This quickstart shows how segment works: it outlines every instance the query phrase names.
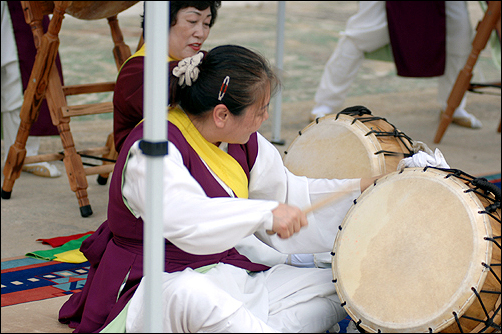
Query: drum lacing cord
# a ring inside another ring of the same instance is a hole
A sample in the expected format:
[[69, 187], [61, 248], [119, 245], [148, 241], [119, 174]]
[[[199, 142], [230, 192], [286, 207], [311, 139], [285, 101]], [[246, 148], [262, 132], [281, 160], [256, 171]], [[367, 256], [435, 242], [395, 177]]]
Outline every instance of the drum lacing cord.
[[[404, 155], [404, 157], [410, 157], [414, 154], [413, 151], [403, 139], [404, 137], [409, 143], [413, 143], [413, 140], [405, 134], [397, 129], [393, 124], [386, 122], [393, 127], [393, 131], [380, 131], [372, 129], [372, 130], [365, 134], [365, 136], [369, 136], [370, 134], [374, 134], [378, 137], [386, 137], [390, 136], [394, 137], [407, 149], [408, 153], [404, 153], [388, 151], [382, 150], [374, 153], [377, 154], [384, 153], [384, 154], [397, 156], [398, 155]], [[376, 120], [380, 120], [388, 121], [384, 118], [374, 117], [373, 118], [363, 119], [359, 120], [364, 123], [365, 121]]]
[[339, 115], [342, 114], [352, 116], [356, 116], [371, 115], [371, 111], [365, 107], [363, 106], [351, 106], [353, 107], [348, 107], [338, 113], [337, 114], [335, 119], [338, 119]]
[[[499, 249], [501, 249], [501, 245], [494, 239], [501, 239], [501, 236], [497, 236], [492, 238], [486, 237], [485, 236], [484, 240], [490, 241], [494, 243]], [[498, 265], [500, 265], [499, 263]]]
[[[378, 120], [382, 120], [388, 123], [394, 130], [390, 132], [385, 132], [371, 131], [366, 134], [367, 137], [370, 133], [374, 133], [378, 136], [392, 136], [402, 138], [406, 138], [408, 141], [413, 142], [413, 140], [405, 134], [397, 130], [397, 129], [392, 123], [388, 122], [386, 118], [376, 116], [366, 117], [361, 117], [364, 115], [372, 115], [370, 110], [363, 106], [352, 106], [354, 107], [349, 107], [340, 112], [336, 114], [335, 120], [338, 119], [339, 115], [342, 114], [350, 116], [359, 116], [362, 118], [354, 119], [351, 124], [354, 124], [357, 120], [363, 123]], [[410, 152], [413, 151], [403, 142], [403, 143]]]
[[[476, 178], [460, 170], [456, 169], [448, 169], [428, 166], [424, 168], [424, 172], [429, 168], [440, 170], [450, 173], [444, 178], [449, 178], [450, 176], [454, 176], [471, 184], [476, 188], [471, 188], [464, 191], [466, 193], [473, 192], [486, 200], [491, 203], [486, 207], [484, 211], [478, 211], [479, 214], [487, 214], [492, 218], [499, 223], [501, 223], [501, 218], [496, 216], [493, 214], [496, 210], [500, 208], [501, 189], [495, 185], [491, 183], [485, 178]], [[489, 196], [489, 192], [494, 195], [495, 199]], [[484, 191], [482, 192], [478, 191], [479, 189]]]
[[[487, 320], [478, 319], [476, 318], [465, 315], [463, 315], [460, 317], [485, 324], [485, 327], [479, 332], [484, 332], [487, 328], [491, 327], [497, 330], [501, 330], [501, 327], [494, 322], [494, 318], [497, 316], [501, 308], [500, 304], [494, 312], [492, 316], [490, 317], [482, 300], [480, 295], [474, 287], [470, 288], [476, 296], [486, 316]], [[456, 312], [453, 312], [457, 325], [462, 333], [464, 333], [457, 315]], [[483, 290], [480, 292], [484, 292]], [[501, 293], [495, 292], [499, 294]]]
[[[408, 151], [408, 153], [402, 153], [382, 150], [374, 153], [375, 154], [379, 154], [384, 153], [384, 155], [391, 155], [395, 156], [404, 155], [404, 157], [410, 157], [414, 154], [412, 150], [402, 138], [406, 138], [408, 142], [413, 143], [413, 140], [405, 134], [401, 132], [392, 124], [388, 122], [386, 118], [376, 116], [366, 117], [361, 116], [368, 115], [372, 115], [370, 110], [363, 106], [354, 106], [346, 108], [340, 112], [336, 114], [335, 120], [338, 119], [340, 114], [351, 116], [358, 116], [361, 118], [354, 119], [351, 124], [353, 125], [357, 120], [363, 123], [378, 120], [382, 120], [388, 123], [394, 130], [390, 132], [386, 132], [373, 130], [365, 134], [365, 137], [373, 133], [377, 136], [392, 136], [398, 139], [404, 146]], [[319, 119], [316, 119], [317, 124]]]
[[[428, 166], [423, 169], [424, 172], [430, 168], [444, 171], [450, 173], [444, 178], [449, 178], [450, 176], [454, 176], [471, 184], [476, 187], [473, 189], [469, 189], [465, 191], [466, 193], [474, 191], [477, 194], [481, 196], [493, 204], [484, 209], [488, 212], [494, 212], [495, 210], [500, 208], [501, 193], [501, 189], [495, 185], [491, 183], [485, 178], [476, 178], [460, 170], [456, 169], [450, 169], [435, 167]], [[490, 192], [495, 196], [495, 200], [487, 195], [488, 192]], [[477, 189], [480, 189], [484, 191], [484, 193], [477, 192]], [[500, 222], [500, 218], [498, 219], [494, 217], [493, 218]]]
[[[495, 267], [499, 267], [502, 265], [499, 263], [493, 263], [489, 265], [483, 262], [482, 261], [482, 266], [483, 266], [488, 269], [498, 282], [500, 284], [502, 283], [500, 278], [497, 275], [492, 268], [492, 266]], [[494, 293], [500, 294], [500, 292], [496, 292]], [[482, 292], [489, 292], [487, 291], [483, 291], [482, 289]]]
[[460, 331], [460, 333], [464, 333], [464, 332], [460, 323], [456, 312], [453, 312], [453, 315], [455, 319], [457, 325]]
[[[476, 296], [482, 308], [487, 320], [483, 320], [465, 315], [460, 316], [463, 318], [482, 323], [486, 326], [480, 331], [483, 332], [490, 327], [500, 330], [501, 328], [500, 326], [494, 323], [494, 319], [500, 311], [501, 306], [500, 304], [491, 317], [488, 313], [480, 295], [475, 287], [471, 287], [471, 291], [472, 290]], [[500, 279], [493, 270], [490, 266], [500, 266], [500, 264], [494, 264], [488, 265], [482, 261], [482, 265], [486, 268], [488, 268], [498, 282], [501, 283]], [[464, 333], [457, 315], [456, 312], [453, 312], [454, 317], [458, 327], [462, 334]], [[481, 290], [480, 293], [497, 294], [502, 294], [498, 291]], [[485, 238], [485, 240], [490, 240], [493, 238]], [[500, 248], [500, 245], [497, 246]]]
[[[362, 321], [360, 318], [356, 323], [355, 321], [355, 325], [357, 329], [360, 333], [366, 333], [366, 332], [361, 326], [360, 328], [360, 323], [361, 325]], [[378, 328], [377, 333], [381, 333], [381, 330], [379, 329]]]

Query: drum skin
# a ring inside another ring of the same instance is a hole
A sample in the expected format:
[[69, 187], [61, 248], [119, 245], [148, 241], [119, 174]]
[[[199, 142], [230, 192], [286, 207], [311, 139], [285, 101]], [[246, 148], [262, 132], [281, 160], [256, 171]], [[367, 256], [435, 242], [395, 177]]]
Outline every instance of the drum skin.
[[[500, 237], [500, 208], [492, 216], [480, 212], [491, 202], [476, 194], [470, 186], [460, 179], [443, 170], [427, 168], [407, 168], [400, 172], [394, 172], [378, 180], [375, 184], [364, 191], [348, 212], [336, 237], [333, 249], [332, 266], [334, 282], [339, 298], [350, 316], [360, 327], [369, 332], [460, 332], [455, 316], [457, 316], [464, 332], [480, 332], [485, 324], [460, 317], [466, 315], [482, 320], [486, 318], [480, 302], [474, 291], [491, 291], [479, 293], [481, 301], [491, 316], [500, 305], [500, 283], [484, 264], [500, 264], [500, 248], [493, 249], [493, 243], [485, 238]], [[499, 265], [492, 267], [496, 276], [501, 278]], [[494, 322], [500, 326], [500, 308]]]
[[397, 137], [392, 134], [396, 133], [399, 136], [403, 134], [383, 118], [366, 115], [361, 116], [340, 113], [336, 115], [329, 115], [316, 120], [303, 129], [290, 145], [285, 153], [283, 160], [285, 165], [293, 174], [315, 178], [356, 178], [377, 176], [389, 172], [395, 171], [400, 160], [413, 154], [411, 150], [412, 142], [408, 137]]

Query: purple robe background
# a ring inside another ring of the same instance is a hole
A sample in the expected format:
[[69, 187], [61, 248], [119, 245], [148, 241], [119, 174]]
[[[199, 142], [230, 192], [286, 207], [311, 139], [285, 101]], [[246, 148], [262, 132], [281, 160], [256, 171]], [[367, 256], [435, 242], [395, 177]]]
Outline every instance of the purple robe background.
[[[17, 46], [17, 50], [22, 81], [23, 88], [23, 92], [26, 90], [31, 73], [34, 64], [37, 51], [34, 42], [33, 34], [30, 25], [26, 23], [22, 7], [20, 1], [7, 1], [15, 38]], [[30, 131], [30, 135], [35, 136], [40, 136], [59, 135], [57, 128], [52, 122], [48, 106], [46, 100], [43, 100], [39, 112], [38, 119], [32, 125]], [[62, 68], [58, 52], [56, 60], [56, 64], [60, 77], [62, 85], [63, 83]], [[47, 15], [43, 17], [43, 29], [46, 33], [50, 21]]]
[[398, 75], [405, 77], [428, 77], [439, 76], [444, 73], [446, 57], [446, 24], [445, 1], [386, 1], [386, 8], [390, 41]]

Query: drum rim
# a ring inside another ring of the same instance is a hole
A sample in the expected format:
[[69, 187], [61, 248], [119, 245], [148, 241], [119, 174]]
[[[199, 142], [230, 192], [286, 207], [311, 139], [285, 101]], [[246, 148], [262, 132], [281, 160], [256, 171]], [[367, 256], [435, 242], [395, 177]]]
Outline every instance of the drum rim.
[[[410, 324], [406, 323], [407, 327], [403, 327], [404, 322], [399, 324], [399, 326], [389, 326], [389, 322], [383, 321], [377, 324], [376, 322], [362, 319], [361, 314], [353, 305], [349, 305], [350, 301], [350, 297], [346, 295], [342, 282], [338, 279], [339, 275], [335, 274], [338, 269], [335, 250], [346, 226], [354, 210], [355, 204], [349, 210], [341, 225], [341, 231], [336, 235], [333, 248], [332, 257], [332, 271], [334, 279], [333, 281], [339, 298], [346, 309], [348, 314], [365, 330], [374, 331], [376, 327], [384, 331], [401, 331], [405, 330], [416, 331], [426, 331], [432, 328], [434, 332], [442, 330], [456, 322], [453, 316], [449, 317], [444, 316], [452, 311], [458, 311], [459, 316], [472, 305], [476, 298], [473, 292], [468, 298], [464, 298], [465, 293], [460, 294], [457, 300], [452, 300], [452, 302], [464, 301], [462, 306], [458, 308], [449, 308], [451, 303], [443, 310], [433, 315], [436, 317], [414, 327], [410, 327]], [[408, 174], [427, 171], [422, 168], [407, 168], [403, 171], [397, 171], [387, 175], [378, 181], [380, 184], [393, 177], [404, 172]], [[490, 219], [485, 215], [476, 216], [477, 220], [482, 220], [485, 234], [492, 235]], [[487, 270], [483, 269], [480, 275], [472, 277], [476, 282], [475, 287], [477, 288], [482, 287], [488, 274]], [[489, 264], [492, 257], [492, 244], [487, 242], [485, 248], [485, 262]], [[474, 201], [474, 205], [483, 208], [482, 204], [478, 197], [472, 193], [468, 193], [469, 197]], [[470, 189], [466, 184], [455, 178], [449, 178], [464, 190]], [[375, 186], [373, 186], [365, 190], [357, 200], [364, 200]], [[428, 169], [429, 172], [442, 176], [448, 175], [444, 171], [433, 169]], [[459, 290], [465, 286], [463, 285], [456, 290], [455, 295], [459, 295]], [[374, 328], [369, 327], [371, 324]], [[412, 324], [416, 325], [416, 322]]]

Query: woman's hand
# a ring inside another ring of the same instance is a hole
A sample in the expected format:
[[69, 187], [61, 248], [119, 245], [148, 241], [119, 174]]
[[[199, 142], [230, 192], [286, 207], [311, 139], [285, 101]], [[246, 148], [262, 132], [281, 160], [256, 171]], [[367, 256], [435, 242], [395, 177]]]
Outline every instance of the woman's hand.
[[272, 231], [267, 231], [268, 234], [278, 233], [277, 234], [281, 239], [286, 239], [290, 237], [295, 233], [299, 232], [301, 228], [308, 225], [308, 222], [306, 216], [298, 207], [292, 206], [285, 204], [280, 203], [278, 207], [272, 211], [273, 215], [273, 227]]

